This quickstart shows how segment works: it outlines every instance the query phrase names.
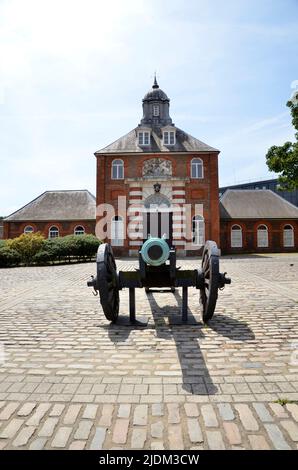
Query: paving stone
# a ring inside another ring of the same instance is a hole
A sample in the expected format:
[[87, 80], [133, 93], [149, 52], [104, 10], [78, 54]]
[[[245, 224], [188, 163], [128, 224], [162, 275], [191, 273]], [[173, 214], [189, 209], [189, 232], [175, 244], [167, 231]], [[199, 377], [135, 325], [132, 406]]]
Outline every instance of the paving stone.
[[292, 441], [297, 442], [298, 440], [298, 428], [297, 424], [290, 420], [282, 420], [280, 423], [283, 428], [287, 431]]
[[289, 411], [294, 419], [294, 420], [298, 422], [298, 406], [297, 404], [293, 404], [287, 403], [286, 406], [287, 411]]
[[172, 450], [183, 450], [184, 448], [184, 444], [182, 434], [181, 426], [179, 425], [170, 425], [168, 428], [168, 433], [169, 449]]
[[34, 426], [27, 426], [21, 430], [18, 434], [14, 441], [13, 440], [12, 444], [14, 447], [18, 447], [25, 446], [28, 442], [34, 433], [36, 429]]
[[264, 437], [265, 436], [257, 435], [248, 435], [248, 436], [252, 450], [269, 450], [270, 448], [267, 442]]
[[286, 441], [282, 433], [282, 432], [278, 426], [274, 424], [265, 424], [264, 426], [272, 443], [273, 443], [274, 448], [278, 450], [290, 450], [291, 448], [287, 442]]
[[85, 440], [87, 440], [90, 434], [93, 423], [92, 421], [90, 421], [84, 420], [80, 422], [76, 431], [74, 435], [74, 439]]
[[108, 427], [111, 425], [113, 413], [114, 411], [114, 406], [109, 404], [104, 404], [102, 410], [101, 416], [99, 420], [98, 425], [101, 427]]
[[151, 425], [151, 436], [154, 438], [159, 438], [161, 439], [163, 435], [163, 431], [164, 427], [162, 421], [158, 421], [152, 424]]
[[222, 403], [217, 405], [218, 409], [222, 419], [225, 421], [231, 421], [235, 419], [235, 416], [232, 408], [230, 404], [228, 403]]
[[46, 444], [47, 438], [36, 438], [29, 446], [29, 450], [42, 450]]
[[254, 403], [253, 406], [255, 410], [262, 422], [272, 422], [274, 421], [273, 418], [269, 412], [266, 407], [263, 403]]
[[65, 405], [61, 404], [55, 404], [52, 409], [49, 413], [49, 415], [50, 417], [61, 416], [65, 408]]
[[250, 409], [248, 405], [244, 404], [235, 404], [235, 409], [238, 411], [240, 418], [242, 424], [247, 431], [256, 431], [260, 428]]
[[187, 418], [187, 424], [188, 432], [190, 440], [192, 443], [203, 442], [203, 437], [201, 429], [199, 423], [198, 419], [193, 418], [189, 418], [188, 420]]
[[34, 414], [26, 421], [26, 425], [29, 426], [38, 426], [40, 422], [49, 409], [51, 405], [48, 403], [40, 403], [35, 410]]
[[104, 427], [97, 427], [95, 431], [95, 434], [90, 445], [89, 449], [92, 450], [99, 450], [103, 449], [103, 445], [105, 440], [106, 434], [107, 429]]
[[269, 405], [275, 415], [279, 418], [288, 418], [289, 416], [284, 407], [281, 405], [277, 403], [270, 403]]
[[58, 418], [50, 417], [51, 418], [47, 418], [38, 433], [38, 436], [43, 437], [48, 437], [52, 436], [53, 433], [55, 428], [58, 423]]
[[164, 450], [164, 446], [163, 442], [159, 441], [155, 441], [151, 442], [151, 450], [156, 450], [156, 451], [160, 450]]
[[153, 404], [152, 405], [152, 416], [163, 416], [164, 414], [164, 405], [161, 403], [155, 403]]
[[129, 423], [129, 419], [117, 419], [115, 423], [112, 439], [114, 443], [119, 444], [125, 444], [127, 440], [128, 431]]
[[71, 425], [74, 424], [82, 407], [81, 403], [77, 405], [70, 405], [69, 408], [68, 408], [63, 420], [63, 423], [67, 425]]
[[86, 445], [86, 442], [84, 441], [80, 441], [79, 440], [71, 442], [69, 446], [69, 450], [84, 450]]
[[134, 449], [143, 449], [146, 441], [147, 432], [146, 429], [140, 428], [136, 428], [132, 430], [131, 444], [131, 448]]
[[35, 403], [25, 403], [19, 410], [17, 413], [18, 416], [26, 416], [30, 415], [32, 411], [33, 411], [37, 404]]
[[179, 405], [176, 403], [169, 403], [167, 404], [168, 418], [168, 423], [173, 424], [180, 423]]
[[98, 409], [98, 405], [88, 404], [88, 406], [87, 404], [83, 413], [82, 417], [86, 419], [95, 419], [97, 412]]
[[224, 422], [223, 425], [226, 436], [231, 445], [236, 445], [241, 444], [242, 441], [238, 426], [234, 423], [230, 422]]
[[212, 405], [202, 405], [201, 407], [201, 411], [206, 428], [207, 427], [218, 427], [218, 423], [214, 409]]
[[20, 405], [17, 403], [8, 403], [5, 408], [1, 411], [0, 416], [0, 420], [8, 420], [12, 415], [18, 407]]
[[67, 444], [69, 438], [72, 431], [72, 428], [70, 427], [60, 427], [57, 431], [52, 442], [51, 447], [56, 448], [65, 448]]
[[119, 407], [117, 416], [120, 418], [129, 418], [131, 409], [131, 404], [121, 404]]
[[137, 405], [134, 412], [133, 421], [133, 425], [145, 425], [147, 424], [148, 414], [148, 405]]
[[223, 450], [226, 448], [225, 447], [220, 431], [206, 431], [207, 436], [207, 440], [208, 444], [210, 450]]
[[185, 403], [184, 406], [185, 412], [188, 417], [198, 417], [199, 415], [199, 411], [198, 407], [196, 403]]
[[16, 418], [14, 418], [8, 423], [6, 427], [2, 430], [0, 434], [0, 438], [6, 438], [10, 439], [14, 437], [24, 422], [24, 420]]

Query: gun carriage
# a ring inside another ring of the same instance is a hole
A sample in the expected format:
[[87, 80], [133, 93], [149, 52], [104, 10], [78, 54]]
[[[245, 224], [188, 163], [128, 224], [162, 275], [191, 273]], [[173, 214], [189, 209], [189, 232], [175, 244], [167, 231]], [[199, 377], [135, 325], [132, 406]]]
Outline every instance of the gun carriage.
[[117, 322], [119, 311], [119, 291], [125, 288], [129, 288], [129, 305], [130, 323], [136, 323], [135, 298], [135, 288], [145, 288], [147, 292], [152, 288], [167, 288], [174, 292], [176, 288], [182, 288], [182, 321], [187, 323], [188, 317], [188, 287], [195, 287], [199, 292], [199, 299], [203, 322], [208, 322], [213, 316], [218, 296], [218, 290], [231, 283], [231, 279], [226, 277], [226, 273], [220, 273], [219, 268], [220, 251], [214, 241], [207, 241], [203, 248], [201, 266], [196, 269], [182, 269], [177, 265], [176, 252], [172, 239], [172, 214], [170, 214], [169, 235], [150, 236], [150, 221], [147, 226], [148, 237], [144, 240], [138, 255], [139, 266], [133, 271], [117, 271], [116, 263], [111, 245], [107, 243], [101, 244], [98, 249], [96, 261], [96, 276], [86, 283], [95, 290], [96, 296], [99, 292], [100, 301], [105, 317], [113, 323]]

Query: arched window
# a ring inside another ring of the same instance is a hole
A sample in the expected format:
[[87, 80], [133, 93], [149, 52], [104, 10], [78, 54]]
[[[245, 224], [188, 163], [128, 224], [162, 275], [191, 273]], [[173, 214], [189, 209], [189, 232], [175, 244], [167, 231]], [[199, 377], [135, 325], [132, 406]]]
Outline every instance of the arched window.
[[241, 248], [242, 246], [242, 230], [241, 226], [237, 225], [233, 225], [231, 228], [231, 247], [236, 248]]
[[74, 235], [84, 235], [85, 233], [85, 228], [82, 226], [76, 226], [74, 230]]
[[33, 233], [34, 231], [33, 227], [29, 225], [24, 228], [24, 233], [26, 234]]
[[58, 227], [54, 226], [51, 226], [49, 230], [49, 238], [55, 238], [59, 237], [59, 231]]
[[264, 247], [268, 247], [269, 244], [268, 239], [268, 229], [266, 225], [259, 225], [257, 229], [257, 247], [261, 247], [260, 248]]
[[111, 174], [112, 179], [123, 179], [124, 177], [124, 165], [123, 160], [117, 159], [115, 160], [113, 160], [112, 165], [112, 176]]
[[205, 228], [204, 219], [201, 215], [197, 215], [192, 218], [192, 230], [193, 238], [192, 240], [194, 245], [201, 246], [203, 246], [205, 242]]
[[283, 231], [283, 243], [284, 247], [294, 247], [294, 230], [292, 226], [290, 225], [285, 225]]
[[123, 246], [124, 238], [124, 227], [123, 218], [119, 216], [116, 216], [112, 218], [111, 229], [111, 242], [112, 246]]
[[203, 177], [203, 161], [199, 158], [193, 158], [191, 162], [191, 178], [202, 179]]

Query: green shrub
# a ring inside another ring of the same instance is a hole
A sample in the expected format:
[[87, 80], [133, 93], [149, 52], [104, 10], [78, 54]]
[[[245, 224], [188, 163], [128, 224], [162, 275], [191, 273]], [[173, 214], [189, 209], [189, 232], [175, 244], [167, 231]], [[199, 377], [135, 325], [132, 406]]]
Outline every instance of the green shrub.
[[21, 258], [21, 262], [27, 265], [32, 264], [34, 257], [38, 251], [40, 251], [44, 243], [44, 238], [42, 234], [38, 233], [23, 234], [17, 238], [11, 239], [7, 241], [7, 246], [13, 250], [14, 250], [19, 254]]
[[8, 246], [3, 245], [5, 246], [0, 246], [0, 268], [16, 266], [21, 262], [21, 257], [19, 253], [16, 250], [12, 249]]

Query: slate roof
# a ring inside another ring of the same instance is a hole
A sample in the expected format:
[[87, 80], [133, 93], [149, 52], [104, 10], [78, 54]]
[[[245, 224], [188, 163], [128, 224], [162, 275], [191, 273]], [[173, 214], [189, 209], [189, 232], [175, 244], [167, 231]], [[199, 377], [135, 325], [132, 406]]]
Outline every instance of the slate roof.
[[95, 219], [96, 213], [96, 198], [87, 190], [59, 190], [55, 191], [46, 191], [35, 199], [20, 209], [10, 215], [3, 220], [8, 221], [38, 221], [55, 220], [60, 221], [65, 220], [90, 220]]
[[286, 200], [270, 190], [234, 190], [228, 189], [223, 195], [220, 200], [220, 219], [293, 219], [298, 218], [298, 208]]
[[128, 133], [106, 147], [95, 152], [95, 155], [102, 154], [134, 153], [158, 153], [181, 152], [219, 152], [219, 150], [208, 145], [180, 129], [176, 127], [176, 144], [173, 146], [167, 146], [163, 145], [162, 136], [162, 130], [159, 128], [152, 129], [150, 141], [150, 146], [139, 146], [137, 136], [138, 127], [137, 127]]

